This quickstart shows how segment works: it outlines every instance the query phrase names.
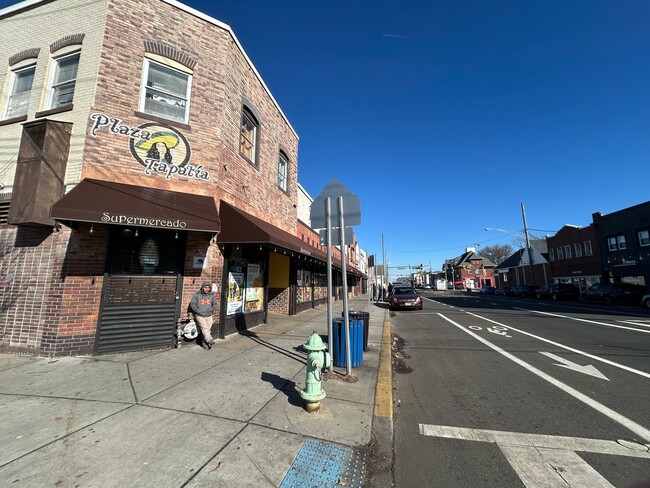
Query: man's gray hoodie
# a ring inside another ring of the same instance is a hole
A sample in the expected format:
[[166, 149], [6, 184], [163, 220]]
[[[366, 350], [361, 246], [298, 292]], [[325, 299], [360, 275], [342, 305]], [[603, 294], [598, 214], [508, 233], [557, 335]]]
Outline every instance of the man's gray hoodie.
[[208, 281], [201, 284], [201, 289], [193, 295], [189, 306], [191, 311], [196, 315], [206, 317], [211, 317], [217, 305], [217, 301], [211, 290], [207, 294], [203, 292], [203, 287], [210, 284]]

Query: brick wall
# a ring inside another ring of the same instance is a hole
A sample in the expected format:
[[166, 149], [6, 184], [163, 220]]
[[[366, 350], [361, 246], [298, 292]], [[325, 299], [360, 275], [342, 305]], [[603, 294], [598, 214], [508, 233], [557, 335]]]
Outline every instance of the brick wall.
[[106, 244], [101, 236], [93, 235], [93, 239], [84, 234], [64, 228], [54, 233], [51, 228], [19, 228], [7, 226], [0, 233], [0, 247], [2, 254], [0, 262], [3, 272], [11, 275], [11, 283], [7, 286], [0, 287], [0, 325], [2, 329], [0, 340], [0, 349], [15, 352], [25, 352], [48, 355], [63, 354], [89, 354], [93, 351], [98, 308], [101, 295]]
[[268, 293], [268, 306], [269, 312], [278, 313], [288, 315], [289, 313], [289, 302], [290, 290], [289, 288], [283, 289], [269, 288]]
[[[88, 137], [83, 176], [108, 179], [212, 196], [225, 200], [293, 234], [296, 228], [297, 176], [297, 137], [226, 28], [222, 25], [207, 22], [159, 0], [145, 0], [137, 4], [124, 0], [112, 0], [109, 4], [94, 110], [117, 117], [130, 127], [151, 121], [137, 116], [146, 40], [154, 40], [182, 52], [196, 61], [193, 72], [188, 126], [178, 126], [190, 145], [192, 152], [190, 164], [201, 164], [210, 174], [210, 181], [205, 182], [174, 177], [169, 181], [158, 175], [145, 176], [142, 166], [130, 155], [126, 137], [100, 130], [97, 137]], [[239, 135], [243, 99], [247, 100], [260, 118], [258, 170], [239, 154]], [[277, 187], [277, 166], [280, 149], [289, 157], [288, 192]], [[162, 23], [151, 19], [166, 19]]]

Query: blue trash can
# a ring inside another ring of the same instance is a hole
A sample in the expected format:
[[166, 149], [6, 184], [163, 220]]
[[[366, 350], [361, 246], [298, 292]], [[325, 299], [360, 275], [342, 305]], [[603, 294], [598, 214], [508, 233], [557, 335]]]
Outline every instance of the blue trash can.
[[[345, 322], [343, 317], [333, 319], [333, 345], [332, 358], [335, 367], [347, 367], [347, 363], [345, 337]], [[363, 351], [363, 321], [359, 320], [349, 320], [350, 332], [350, 342], [351, 368], [361, 367]]]

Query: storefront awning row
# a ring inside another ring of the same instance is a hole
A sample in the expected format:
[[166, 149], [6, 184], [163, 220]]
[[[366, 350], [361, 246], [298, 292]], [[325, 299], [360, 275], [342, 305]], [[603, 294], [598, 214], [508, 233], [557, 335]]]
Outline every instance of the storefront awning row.
[[243, 211], [222, 200], [220, 211], [223, 222], [222, 230], [218, 237], [217, 241], [222, 244], [272, 244], [276, 246], [324, 261], [326, 260], [326, 253], [308, 245], [296, 236], [282, 230], [265, 221]]
[[54, 219], [62, 221], [78, 221], [140, 227], [150, 227], [175, 230], [214, 232], [221, 232], [221, 222], [213, 197], [191, 194], [93, 179], [84, 179], [52, 206], [50, 216]]
[[[309, 245], [297, 237], [280, 229], [265, 221], [241, 210], [222, 200], [220, 208], [220, 215], [223, 221], [222, 229], [216, 241], [221, 244], [269, 244], [313, 258], [325, 263], [327, 259], [326, 253]], [[366, 276], [356, 269], [348, 267], [346, 272], [361, 277]], [[333, 258], [332, 265], [341, 270], [341, 261]]]

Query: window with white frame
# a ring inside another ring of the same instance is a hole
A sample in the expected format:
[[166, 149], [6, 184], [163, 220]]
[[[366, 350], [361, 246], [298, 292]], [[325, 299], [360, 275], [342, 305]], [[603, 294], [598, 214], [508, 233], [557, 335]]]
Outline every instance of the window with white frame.
[[143, 86], [141, 91], [140, 110], [145, 113], [180, 122], [185, 123], [189, 120], [189, 106], [192, 75], [155, 61], [145, 58], [143, 72]]
[[648, 230], [643, 230], [638, 232], [639, 245], [642, 246], [649, 246], [650, 244], [650, 231]]
[[559, 260], [563, 260], [564, 258], [563, 248], [562, 247], [558, 247], [557, 250], [557, 259]]
[[287, 184], [288, 164], [287, 159], [288, 159], [284, 153], [280, 152], [279, 156], [278, 165], [278, 187], [286, 192], [287, 190]]
[[617, 236], [612, 236], [607, 238], [608, 248], [610, 251], [623, 250], [627, 249], [625, 237], [624, 235], [619, 235]]
[[591, 242], [589, 239], [588, 241], [584, 241], [583, 244], [585, 252], [585, 256], [592, 256], [593, 254], [593, 252]]
[[608, 247], [609, 251], [616, 251], [617, 249], [617, 244], [616, 237], [608, 237], [607, 239]]
[[12, 71], [7, 106], [5, 112], [5, 118], [19, 117], [27, 114], [29, 99], [33, 83], [36, 66], [32, 65]]
[[549, 251], [549, 257], [551, 261], [554, 261], [555, 259], [555, 253], [553, 248], [550, 248]]
[[564, 248], [565, 254], [565, 258], [567, 259], [571, 259], [572, 257], [571, 246], [569, 245], [565, 245]]
[[240, 153], [254, 165], [256, 165], [258, 128], [259, 123], [248, 109], [244, 108], [242, 112], [242, 116], [240, 138]]
[[576, 258], [582, 257], [582, 248], [580, 244], [581, 243], [574, 243], [574, 253]]
[[50, 89], [48, 108], [53, 109], [72, 104], [74, 96], [80, 57], [80, 52], [78, 51], [73, 53], [61, 56], [54, 59], [55, 64]]

